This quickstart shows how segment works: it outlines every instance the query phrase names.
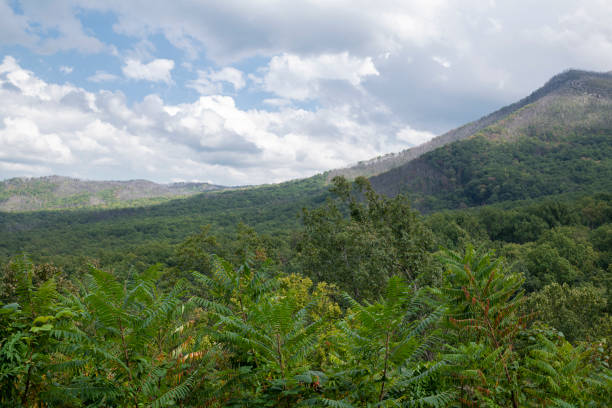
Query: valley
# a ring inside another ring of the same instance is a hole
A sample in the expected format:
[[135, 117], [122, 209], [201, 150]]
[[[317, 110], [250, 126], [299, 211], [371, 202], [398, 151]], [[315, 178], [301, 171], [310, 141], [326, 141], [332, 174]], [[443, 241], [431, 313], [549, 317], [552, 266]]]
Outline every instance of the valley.
[[[256, 395], [258, 406], [294, 406], [308, 401], [326, 406], [351, 407], [410, 400], [430, 406], [450, 406], [463, 398], [480, 405], [492, 395], [501, 406], [524, 406], [532, 396], [546, 406], [551, 400], [582, 404], [583, 398], [602, 408], [610, 397], [609, 350], [612, 330], [612, 75], [570, 70], [558, 75], [525, 99], [411, 149], [343, 169], [277, 184], [228, 188], [204, 183], [157, 184], [146, 181], [84, 181], [57, 176], [4, 180], [0, 186], [1, 335], [19, 343], [27, 331], [42, 354], [62, 355], [60, 361], [35, 363], [39, 370], [58, 370], [56, 384], [48, 385], [45, 373], [34, 378], [40, 395], [70, 395], [74, 407], [102, 399], [112, 406], [128, 406], [132, 397], [160, 406], [173, 406], [175, 400], [197, 405], [203, 400], [212, 406], [248, 406]], [[9, 380], [3, 380], [4, 396], [18, 391]], [[82, 365], [73, 377], [63, 364]], [[422, 361], [407, 372], [404, 367], [412, 361]], [[512, 369], [518, 380], [505, 376]], [[20, 384], [22, 373], [10, 380]], [[94, 367], [105, 374], [90, 374]], [[504, 384], [505, 392], [491, 385]], [[441, 335], [446, 345], [438, 349]], [[149, 384], [149, 374], [159, 386]], [[394, 384], [386, 391], [385, 380]]]

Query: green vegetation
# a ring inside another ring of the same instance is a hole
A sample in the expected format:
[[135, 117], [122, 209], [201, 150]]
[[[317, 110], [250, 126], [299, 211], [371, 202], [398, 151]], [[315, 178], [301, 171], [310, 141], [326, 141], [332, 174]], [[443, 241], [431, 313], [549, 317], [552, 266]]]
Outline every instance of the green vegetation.
[[190, 196], [205, 191], [221, 189], [223, 187], [202, 183], [179, 183], [164, 185], [141, 180], [123, 181], [88, 181], [57, 176], [49, 176], [38, 178], [14, 178], [0, 182], [0, 210], [7, 211], [53, 210], [87, 208], [115, 208], [134, 207], [157, 204], [169, 201], [173, 198]]
[[406, 165], [372, 179], [373, 186], [379, 192], [387, 194], [407, 193], [417, 208], [426, 211], [477, 206], [513, 200], [523, 200], [558, 194], [612, 191], [612, 132], [598, 134], [589, 133], [574, 135], [545, 134], [540, 137], [527, 136], [508, 141], [496, 141], [481, 135], [473, 138], [448, 145], [429, 153]]
[[443, 283], [437, 287], [423, 287], [400, 276], [391, 276], [380, 300], [359, 302], [346, 295], [343, 301], [334, 287], [294, 275], [281, 275], [270, 262], [255, 270], [248, 261], [238, 268], [215, 256], [208, 276], [195, 271], [192, 276], [202, 295], [190, 294], [183, 279], [164, 291], [158, 286], [163, 272], [158, 266], [121, 281], [113, 274], [91, 267], [78, 289], [58, 290], [57, 276], [40, 277], [40, 269], [19, 258], [9, 265], [17, 284], [4, 286], [1, 305], [0, 380], [2, 406], [48, 407], [95, 406], [212, 406], [225, 407], [310, 406], [353, 407], [378, 406], [607, 406], [612, 385], [606, 349], [599, 343], [570, 344], [553, 329], [540, 325], [531, 326], [522, 309], [521, 276], [507, 272], [500, 262], [469, 249], [463, 256], [451, 255]]
[[[556, 78], [528, 98], [454, 132], [461, 141], [430, 152], [372, 180], [334, 178], [330, 189], [325, 185], [330, 173], [277, 185], [211, 192], [155, 205], [121, 208], [0, 214], [0, 407], [307, 407], [609, 407], [612, 393], [610, 354], [612, 339], [612, 129], [609, 119], [610, 78], [571, 71]], [[64, 195], [58, 206], [86, 206], [89, 199], [111, 202], [120, 192], [109, 185], [97, 190]], [[29, 183], [28, 194], [41, 202], [58, 199], [48, 183]], [[0, 201], [14, 198], [4, 185], [0, 185]]]
[[[50, 264], [32, 264], [25, 256], [12, 257], [3, 268], [0, 283], [0, 406], [97, 406], [326, 407], [423, 406], [445, 407], [608, 406], [612, 383], [609, 360], [612, 331], [609, 272], [612, 250], [608, 233], [612, 220], [612, 194], [598, 194], [564, 201], [526, 202], [508, 209], [496, 206], [436, 213], [424, 218], [411, 208], [403, 195], [388, 199], [375, 193], [364, 178], [351, 183], [338, 177], [322, 206], [302, 212], [303, 227], [280, 238], [260, 234], [241, 223], [233, 232], [218, 223], [195, 231], [181, 242], [132, 258], [140, 263], [127, 264], [117, 248], [105, 267], [87, 265], [87, 259], [57, 258], [66, 262], [83, 262], [62, 270]], [[236, 212], [256, 203], [271, 203], [270, 211], [294, 210], [288, 191], [266, 196], [256, 189], [245, 191], [242, 202], [231, 192], [214, 194], [208, 205], [233, 205]], [[318, 183], [287, 185], [304, 192], [303, 203], [325, 200]], [[492, 250], [505, 255], [507, 260], [494, 257]], [[163, 264], [143, 266], [159, 259]]]
[[292, 230], [299, 226], [299, 212], [302, 207], [310, 207], [324, 201], [327, 194], [323, 175], [308, 179], [243, 190], [212, 192], [155, 206], [106, 210], [84, 210], [23, 213], [0, 213], [0, 261], [18, 253], [29, 253], [38, 261], [52, 261], [73, 271], [76, 265], [82, 265], [94, 259], [104, 266], [119, 266], [126, 270], [136, 264], [143, 268], [157, 262], [165, 262], [173, 252], [173, 248], [191, 234], [198, 232], [202, 226], [210, 224], [221, 239], [229, 243], [234, 240], [236, 225], [241, 222], [256, 227], [259, 232], [271, 236], [279, 243], [287, 242]]

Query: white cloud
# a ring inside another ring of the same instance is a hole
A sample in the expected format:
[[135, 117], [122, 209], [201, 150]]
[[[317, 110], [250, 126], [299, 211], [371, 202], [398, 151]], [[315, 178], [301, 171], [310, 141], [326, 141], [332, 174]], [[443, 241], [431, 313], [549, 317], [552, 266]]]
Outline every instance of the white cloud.
[[432, 59], [434, 61], [440, 65], [445, 68], [450, 68], [452, 64], [451, 63], [450, 61], [442, 57], [437, 56], [433, 56]]
[[287, 99], [277, 98], [268, 98], [261, 101], [265, 104], [271, 106], [277, 107], [281, 107], [291, 105], [291, 101]]
[[124, 75], [129, 78], [139, 80], [143, 80], [155, 82], [164, 82], [168, 84], [172, 82], [171, 72], [174, 67], [174, 61], [167, 59], [157, 59], [145, 64], [137, 60], [129, 58], [125, 62], [125, 64], [122, 68]]
[[104, 82], [114, 81], [118, 79], [119, 78], [115, 75], [101, 70], [97, 70], [94, 75], [89, 76], [87, 79], [88, 81], [97, 83]]
[[231, 84], [235, 90], [240, 90], [245, 86], [245, 82], [243, 73], [239, 70], [232, 67], [226, 67], [218, 71], [211, 71], [209, 74], [209, 78], [213, 81], [222, 82], [226, 82]]
[[59, 68], [60, 72], [61, 72], [67, 75], [73, 72], [73, 67], [67, 66], [60, 66]]
[[217, 95], [202, 96], [194, 102], [170, 105], [157, 95], [150, 95], [130, 106], [121, 92], [101, 91], [95, 93], [70, 85], [58, 85], [45, 82], [20, 66], [12, 57], [5, 57], [0, 67], [0, 167], [2, 177], [50, 174], [78, 174], [82, 177], [107, 179], [144, 178], [160, 181], [168, 181], [175, 178], [208, 180], [227, 185], [254, 184], [279, 181], [305, 176], [401, 148], [394, 136], [401, 126], [396, 123], [381, 124], [364, 118], [349, 104], [324, 107], [311, 111], [278, 104], [278, 110], [239, 109], [232, 97]]
[[[117, 32], [139, 37], [162, 33], [175, 45], [192, 54], [196, 52], [222, 66], [253, 57], [295, 56], [302, 60], [314, 59], [321, 55], [336, 55], [346, 52], [352, 57], [362, 59], [370, 56], [380, 76], [360, 85], [381, 101], [402, 120], [421, 128], [441, 132], [478, 117], [527, 95], [553, 75], [569, 67], [608, 71], [612, 65], [612, 2], [601, 0], [547, 0], [536, 4], [526, 0], [495, 2], [487, 0], [468, 0], [457, 2], [446, 0], [382, 0], [375, 2], [360, 0], [293, 2], [270, 1], [245, 3], [239, 0], [197, 4], [185, 0], [148, 7], [144, 0], [97, 5], [110, 8], [118, 14]], [[278, 77], [280, 83], [269, 87], [289, 97], [307, 100], [328, 90], [321, 88], [322, 81], [300, 82], [295, 90], [285, 84], [292, 82]], [[430, 56], [443, 56], [446, 62], [438, 63]], [[444, 67], [452, 62], [452, 70]]]
[[0, 26], [0, 45], [14, 45], [18, 44], [32, 47], [36, 41], [36, 37], [28, 32], [28, 18], [23, 15], [16, 14], [8, 3], [9, 2], [0, 1], [0, 16], [3, 16]]
[[421, 131], [414, 129], [409, 126], [406, 126], [399, 131], [396, 135], [397, 139], [406, 143], [410, 146], [416, 146], [426, 142], [427, 142], [437, 135], [427, 131]]
[[269, 63], [262, 81], [264, 89], [284, 98], [299, 100], [313, 99], [318, 96], [322, 81], [344, 81], [357, 88], [366, 76], [380, 75], [370, 57], [360, 58], [350, 56], [347, 52], [336, 54], [324, 54], [313, 57], [303, 58], [297, 55], [285, 54], [273, 57]]
[[[375, 2], [360, 0], [309, 1], [302, 2], [225, 0], [221, 2], [196, 2], [185, 0], [169, 2], [98, 0], [60, 0], [53, 2], [23, 2], [23, 14], [14, 12], [6, 2], [0, 2], [0, 44], [11, 45], [20, 44], [42, 54], [71, 48], [83, 52], [113, 52], [113, 46], [106, 45], [82, 24], [80, 15], [90, 12], [99, 12], [115, 18], [114, 31], [134, 38], [141, 43], [130, 57], [137, 62], [150, 61], [159, 35], [184, 52], [186, 60], [175, 63], [193, 63], [203, 56], [222, 67], [253, 57], [258, 61], [280, 55], [296, 56], [301, 60], [315, 59], [322, 55], [338, 55], [345, 52], [353, 58], [363, 59], [370, 56], [380, 76], [360, 85], [386, 105], [400, 118], [420, 128], [446, 130], [524, 96], [553, 75], [569, 67], [608, 71], [612, 65], [612, 2], [603, 0], [547, 0], [536, 3], [525, 0], [498, 2], [487, 0], [467, 0], [459, 2], [447, 0], [382, 0]], [[294, 92], [298, 98], [309, 99], [315, 94], [327, 91], [319, 80], [300, 87]], [[221, 86], [206, 76], [204, 81], [191, 83], [207, 94], [216, 93]], [[438, 63], [430, 56], [443, 56], [446, 62]], [[278, 87], [282, 92], [289, 93], [288, 87]], [[452, 61], [452, 69], [444, 69]]]
[[198, 78], [187, 82], [187, 86], [192, 88], [204, 95], [217, 94], [223, 93], [224, 89], [224, 83], [231, 85], [234, 91], [238, 91], [245, 87], [246, 83], [243, 72], [232, 67], [225, 67], [217, 71], [210, 69], [207, 71], [198, 70]]
[[[109, 52], [111, 48], [84, 30], [81, 21], [76, 15], [79, 4], [70, 0], [48, 2], [28, 1], [18, 2], [23, 13], [15, 13], [6, 2], [0, 2], [0, 14], [2, 18], [2, 24], [0, 24], [0, 44], [18, 44], [27, 46], [42, 54], [52, 54], [59, 51], [76, 50], [87, 54], [103, 52]], [[55, 35], [47, 35], [50, 31]]]
[[[180, 94], [180, 85], [192, 86], [205, 98], [172, 106], [158, 97], [148, 97], [134, 105], [125, 101], [134, 99], [117, 92], [86, 92], [79, 88], [49, 84], [19, 67], [14, 59], [4, 59], [0, 71], [6, 94], [0, 125], [5, 118], [32, 120], [41, 135], [57, 135], [69, 148], [102, 154], [91, 161], [128, 169], [124, 155], [113, 147], [124, 136], [145, 147], [144, 156], [164, 149], [169, 157], [186, 158], [179, 166], [160, 156], [156, 171], [146, 162], [140, 167], [160, 178], [163, 165], [187, 179], [258, 177], [267, 182], [282, 175], [299, 174], [372, 157], [426, 139], [426, 130], [441, 133], [523, 97], [555, 74], [569, 67], [609, 71], [612, 67], [612, 2], [601, 0], [547, 0], [537, 4], [524, 0], [501, 2], [474, 0], [455, 2], [447, 0], [344, 0], [299, 2], [226, 0], [222, 2], [196, 2], [185, 0], [170, 2], [95, 0], [62, 0], [55, 2], [23, 2], [23, 14], [14, 12], [7, 2], [0, 2], [0, 45], [21, 45], [41, 55], [63, 50], [76, 50], [83, 53], [106, 52], [123, 59], [125, 77], [163, 83], [178, 82], [173, 98]], [[136, 45], [129, 51], [108, 46], [83, 24], [82, 14], [99, 12], [116, 20], [113, 31], [133, 38]], [[174, 70], [175, 61], [158, 59], [160, 35], [185, 52], [185, 60], [175, 62], [198, 76], [186, 84]], [[214, 95], [238, 93], [237, 100], [262, 109], [245, 111]], [[100, 135], [90, 140], [76, 131], [94, 131], [90, 124], [99, 120]], [[200, 56], [222, 68], [218, 70], [196, 68]], [[118, 80], [102, 70], [91, 76], [90, 81]], [[251, 130], [234, 130], [238, 117], [251, 125]], [[312, 153], [311, 147], [326, 151], [322, 158]], [[256, 164], [264, 157], [270, 160], [269, 165]], [[262, 71], [251, 70], [254, 64], [264, 65]], [[273, 164], [281, 167], [280, 174], [271, 170]], [[114, 165], [104, 158], [116, 157]], [[291, 157], [299, 164], [286, 164]], [[271, 93], [262, 97], [261, 90]]]
[[41, 133], [36, 124], [30, 118], [16, 117], [18, 118], [5, 117], [3, 121], [5, 126], [0, 130], [0, 146], [2, 146], [0, 153], [0, 160], [7, 162], [21, 161], [38, 163], [42, 162], [51, 163], [69, 164], [72, 160], [71, 150], [66, 146], [61, 138], [56, 133]]

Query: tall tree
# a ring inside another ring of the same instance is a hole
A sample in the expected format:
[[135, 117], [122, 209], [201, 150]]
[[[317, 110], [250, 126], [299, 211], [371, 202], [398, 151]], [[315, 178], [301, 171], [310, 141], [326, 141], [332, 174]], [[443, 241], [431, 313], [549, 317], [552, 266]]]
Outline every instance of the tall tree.
[[331, 190], [336, 198], [327, 200], [326, 205], [314, 210], [303, 210], [304, 231], [297, 247], [299, 254], [299, 269], [316, 281], [324, 280], [334, 283], [357, 299], [366, 298], [374, 298], [383, 293], [388, 277], [395, 275], [399, 275], [414, 283], [422, 272], [430, 270], [430, 251], [433, 241], [432, 233], [424, 224], [416, 211], [412, 210], [406, 197], [400, 195], [390, 199], [376, 193], [365, 178], [359, 177], [352, 184], [342, 177], [335, 177]]

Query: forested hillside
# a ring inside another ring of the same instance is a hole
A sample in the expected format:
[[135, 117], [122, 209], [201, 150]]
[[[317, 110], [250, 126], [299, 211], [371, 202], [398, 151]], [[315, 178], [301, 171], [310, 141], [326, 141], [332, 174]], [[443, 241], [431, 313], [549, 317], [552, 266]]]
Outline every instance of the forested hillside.
[[569, 71], [552, 79], [549, 83], [526, 99], [487, 117], [495, 120], [486, 120], [463, 140], [449, 144], [425, 154], [403, 165], [371, 179], [376, 190], [391, 195], [402, 192], [411, 195], [416, 206], [425, 211], [481, 205], [504, 201], [532, 198], [561, 193], [580, 192], [612, 191], [612, 75], [590, 73], [579, 71]]
[[323, 175], [304, 180], [254, 188], [205, 194], [152, 206], [106, 210], [84, 209], [65, 212], [0, 213], [0, 256], [6, 258], [17, 253], [25, 252], [44, 259], [76, 258], [80, 259], [93, 258], [102, 260], [103, 264], [113, 263], [119, 259], [128, 264], [135, 261], [156, 262], [164, 260], [173, 246], [206, 225], [211, 224], [215, 231], [222, 235], [233, 233], [240, 222], [255, 227], [258, 231], [280, 239], [288, 236], [299, 224], [298, 214], [301, 208], [313, 206], [324, 201], [326, 191]]
[[185, 197], [206, 191], [223, 189], [225, 187], [204, 183], [176, 183], [165, 185], [143, 180], [119, 181], [89, 181], [57, 176], [50, 176], [38, 178], [16, 178], [0, 181], [0, 211], [25, 211], [95, 207], [102, 208], [129, 207], [155, 204], [163, 202], [172, 198]]
[[[607, 193], [561, 203], [554, 201], [530, 203], [511, 209], [491, 207], [434, 214], [424, 220], [402, 195], [389, 199], [375, 193], [364, 178], [353, 184], [337, 178], [327, 203], [302, 213], [303, 226], [289, 243], [288, 252], [278, 250], [288, 242], [271, 239], [242, 226], [230, 239], [218, 239], [207, 227], [172, 248], [164, 263], [149, 267], [124, 264], [121, 253], [113, 267], [87, 264], [69, 274], [53, 265], [32, 263], [27, 257], [16, 256], [4, 266], [0, 286], [0, 365], [2, 376], [0, 401], [5, 406], [100, 406], [205, 406], [222, 407], [311, 406], [352, 407], [375, 406], [608, 406], [612, 383], [609, 361], [612, 330], [610, 299], [612, 196]], [[498, 259], [489, 248], [495, 248], [509, 260]]]
[[610, 130], [612, 126], [610, 111], [612, 104], [612, 74], [573, 70], [568, 70], [552, 78], [544, 85], [522, 100], [502, 108], [490, 114], [437, 137], [421, 145], [410, 148], [398, 153], [391, 154], [361, 162], [354, 166], [329, 172], [328, 179], [341, 175], [350, 178], [361, 176], [375, 176], [405, 165], [425, 154], [448, 144], [480, 134], [491, 136], [495, 139], [521, 136], [527, 134], [551, 132], [565, 134], [576, 132], [592, 132], [596, 130]]
[[494, 140], [495, 133], [482, 133], [470, 139], [447, 145], [405, 165], [372, 178], [372, 184], [377, 191], [389, 195], [405, 193], [411, 197], [416, 207], [427, 212], [443, 209], [471, 207], [507, 201], [520, 200], [567, 193], [591, 193], [601, 191], [612, 191], [612, 131], [598, 131], [586, 130], [581, 133], [568, 135], [561, 132], [534, 133], [518, 136], [510, 140]]
[[0, 406], [12, 407], [387, 407], [609, 407], [612, 390], [610, 355], [612, 336], [612, 115], [607, 77], [571, 71], [551, 81], [545, 90], [482, 125], [475, 135], [446, 145], [377, 177], [348, 179], [327, 174], [279, 184], [205, 193], [159, 204], [110, 209], [80, 208], [67, 211], [0, 212]]

